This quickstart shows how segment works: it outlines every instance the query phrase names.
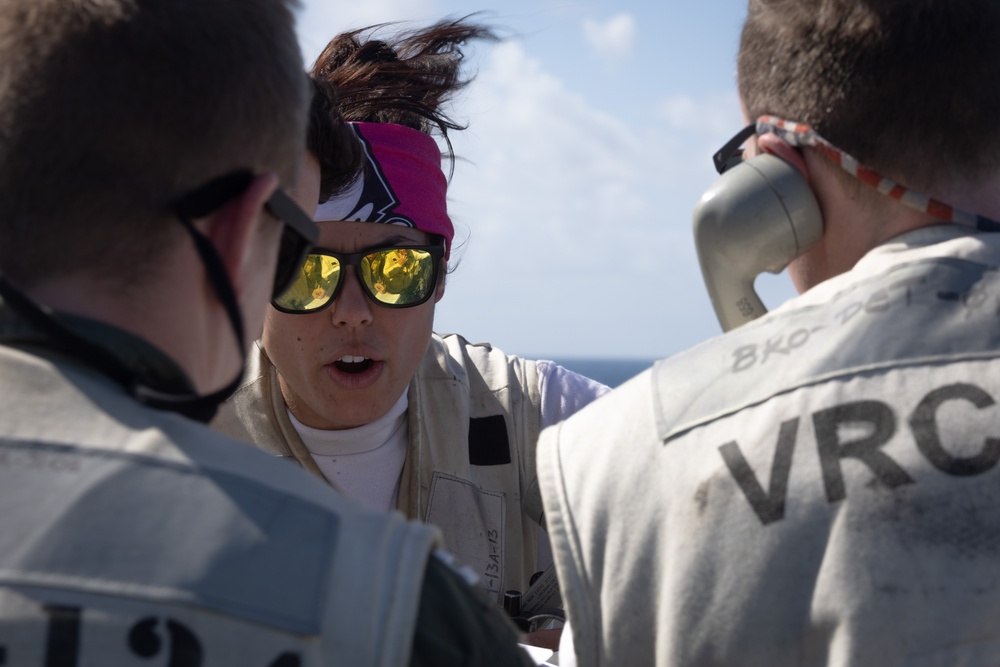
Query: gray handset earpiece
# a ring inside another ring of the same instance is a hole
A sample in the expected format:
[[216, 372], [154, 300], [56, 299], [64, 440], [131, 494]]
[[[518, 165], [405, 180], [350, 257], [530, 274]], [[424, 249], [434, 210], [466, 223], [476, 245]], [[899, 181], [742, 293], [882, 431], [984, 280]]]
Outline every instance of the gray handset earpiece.
[[727, 170], [702, 196], [694, 212], [694, 237], [703, 277], [717, 316], [724, 331], [728, 331], [765, 314], [766, 310], [753, 288], [754, 279], [764, 271], [777, 274], [820, 239], [823, 228], [820, 208], [810, 187], [797, 168], [774, 155], [762, 154]]

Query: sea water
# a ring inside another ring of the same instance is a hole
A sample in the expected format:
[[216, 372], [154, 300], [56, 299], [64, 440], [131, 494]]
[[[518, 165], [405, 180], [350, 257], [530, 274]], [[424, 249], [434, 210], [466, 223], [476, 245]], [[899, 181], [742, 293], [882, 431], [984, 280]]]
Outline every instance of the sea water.
[[617, 359], [595, 358], [555, 358], [551, 360], [564, 367], [575, 372], [603, 383], [611, 387], [616, 387], [648, 368], [654, 363], [656, 359]]

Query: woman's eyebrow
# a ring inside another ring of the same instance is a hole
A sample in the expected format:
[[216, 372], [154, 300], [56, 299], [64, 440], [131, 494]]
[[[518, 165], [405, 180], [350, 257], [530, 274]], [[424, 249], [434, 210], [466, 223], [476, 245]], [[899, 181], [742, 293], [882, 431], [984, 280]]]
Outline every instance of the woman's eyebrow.
[[426, 243], [422, 241], [418, 241], [401, 235], [394, 235], [396, 236], [391, 236], [384, 239], [377, 244], [370, 247], [383, 247], [389, 245], [426, 245]]
[[417, 240], [401, 235], [394, 235], [380, 240], [376, 243], [365, 246], [354, 253], [344, 253], [320, 246], [314, 248], [315, 251], [323, 251], [335, 254], [340, 254], [344, 255], [351, 254], [365, 254], [375, 250], [394, 247], [423, 247], [434, 244], [421, 240]]
[[428, 244], [424, 241], [420, 241], [400, 235], [395, 235], [382, 239], [377, 243], [369, 245], [361, 249], [359, 252], [363, 253], [383, 248], [391, 247], [416, 246], [424, 246]]

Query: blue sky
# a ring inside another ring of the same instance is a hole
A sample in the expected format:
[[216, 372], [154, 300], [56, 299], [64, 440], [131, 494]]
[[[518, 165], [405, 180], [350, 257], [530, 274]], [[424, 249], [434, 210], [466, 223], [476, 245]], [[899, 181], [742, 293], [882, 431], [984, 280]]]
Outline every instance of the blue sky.
[[[746, 0], [636, 2], [521, 0], [477, 4], [456, 0], [305, 0], [298, 21], [304, 58], [310, 64], [329, 39], [341, 31], [387, 21], [406, 21], [420, 25], [477, 11], [506, 38], [503, 42], [474, 49], [467, 64], [477, 77], [456, 106], [456, 116], [470, 127], [452, 137], [459, 158], [449, 190], [449, 209], [456, 228], [458, 268], [449, 276], [445, 297], [437, 306], [435, 329], [491, 343], [505, 351], [530, 357], [660, 358], [677, 352], [721, 332], [703, 285], [691, 236], [691, 213], [701, 194], [715, 180], [710, 155], [742, 126], [735, 83], [735, 56]], [[756, 283], [765, 304], [774, 307], [794, 293], [786, 276], [766, 276]]]

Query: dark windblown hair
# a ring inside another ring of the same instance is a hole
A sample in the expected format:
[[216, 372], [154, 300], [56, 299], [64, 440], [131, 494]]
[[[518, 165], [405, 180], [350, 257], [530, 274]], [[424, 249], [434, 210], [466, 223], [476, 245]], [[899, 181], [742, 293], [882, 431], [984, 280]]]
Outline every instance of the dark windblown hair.
[[317, 158], [320, 166], [321, 178], [318, 203], [324, 203], [335, 193], [347, 187], [357, 175], [362, 166], [363, 152], [360, 145], [337, 109], [337, 94], [335, 86], [326, 81], [310, 77], [312, 88], [312, 96], [309, 113], [307, 145], [308, 150]]
[[489, 28], [467, 18], [446, 19], [425, 28], [399, 32], [392, 36], [375, 38], [374, 34], [392, 25], [380, 24], [343, 33], [333, 38], [317, 59], [310, 72], [314, 79], [331, 85], [336, 89], [338, 110], [346, 121], [393, 123], [431, 134], [438, 132], [450, 146], [448, 131], [465, 129], [447, 114], [442, 108], [472, 80], [462, 77], [463, 46], [474, 40], [496, 41], [498, 36]]

